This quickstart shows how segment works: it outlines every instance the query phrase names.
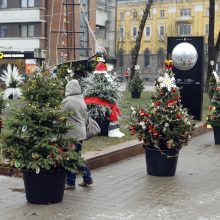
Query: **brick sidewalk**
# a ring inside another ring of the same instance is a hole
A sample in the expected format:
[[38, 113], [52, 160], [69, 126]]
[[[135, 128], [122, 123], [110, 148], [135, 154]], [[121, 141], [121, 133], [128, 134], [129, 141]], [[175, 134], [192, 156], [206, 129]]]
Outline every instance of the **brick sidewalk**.
[[[21, 178], [4, 176], [0, 176], [0, 188], [1, 192], [0, 203], [0, 220], [53, 220], [51, 219], [63, 220], [149, 220], [216, 220], [220, 219], [220, 212], [219, 208], [220, 204], [220, 145], [214, 145], [213, 131], [194, 138], [193, 138], [188, 147], [181, 149], [175, 177], [156, 177], [147, 175], [144, 154], [134, 157], [91, 171], [95, 183], [91, 187], [87, 188], [76, 187], [76, 190], [70, 191], [65, 191], [63, 202], [51, 205], [34, 205], [26, 202], [25, 195], [22, 191], [23, 187], [23, 182]], [[81, 181], [81, 177], [77, 177], [77, 182]]]

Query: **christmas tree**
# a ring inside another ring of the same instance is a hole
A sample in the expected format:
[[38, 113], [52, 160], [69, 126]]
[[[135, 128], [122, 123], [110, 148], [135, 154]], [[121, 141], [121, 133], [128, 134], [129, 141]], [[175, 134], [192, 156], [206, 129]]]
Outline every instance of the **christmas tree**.
[[208, 115], [207, 118], [205, 125], [209, 128], [214, 127], [219, 127], [220, 123], [220, 80], [218, 75], [214, 69], [214, 61], [210, 61], [210, 65], [211, 65], [213, 69], [212, 73], [213, 73], [210, 78], [209, 85], [209, 91], [210, 103], [209, 110], [213, 111], [212, 112], [212, 114]]
[[174, 75], [172, 71], [173, 62], [170, 59], [165, 62], [165, 69], [160, 73], [159, 77], [155, 80], [156, 91], [152, 96], [152, 100], [151, 104], [145, 108], [131, 108], [131, 118], [129, 126], [130, 131], [132, 135], [137, 135], [139, 140], [143, 140], [145, 144], [150, 144], [155, 147], [161, 149], [173, 149], [180, 150], [182, 146], [187, 145], [189, 139], [195, 126], [195, 122], [192, 117], [187, 113], [187, 109], [184, 109], [181, 104], [181, 99], [179, 89], [176, 85]]
[[86, 78], [84, 79], [82, 83], [84, 88], [84, 94], [86, 103], [88, 108], [89, 114], [93, 119], [105, 120], [106, 118], [111, 120], [110, 121], [118, 120], [117, 119], [117, 114], [120, 114], [119, 110], [117, 107], [117, 102], [119, 101], [120, 97], [119, 85], [114, 75], [107, 73], [107, 68], [105, 64], [101, 62], [97, 65], [97, 66], [95, 71]]
[[67, 124], [68, 117], [70, 113], [61, 112], [61, 102], [63, 98], [63, 93], [62, 86], [57, 78], [53, 78], [49, 72], [43, 72], [45, 73], [34, 75], [23, 88], [23, 93], [24, 105], [20, 108], [16, 109], [12, 112], [14, 116], [12, 121], [9, 124], [11, 132], [10, 134], [2, 136], [1, 140], [2, 142], [2, 152], [5, 157], [10, 160], [11, 165], [16, 167], [35, 170], [38, 174], [42, 168], [47, 170], [54, 169], [63, 168], [70, 171], [75, 172], [79, 164], [83, 162], [80, 156], [74, 151], [68, 148], [69, 141], [75, 141], [73, 140], [68, 140], [64, 139], [64, 135], [70, 127]]
[[220, 83], [218, 82], [217, 81], [217, 85], [214, 91], [211, 101], [211, 105], [209, 106], [209, 110], [213, 111], [212, 112], [212, 114], [208, 115], [207, 118], [207, 127], [216, 126], [220, 126]]
[[93, 74], [91, 74], [80, 83], [84, 91], [85, 101], [88, 108], [89, 114], [93, 119], [97, 121], [101, 129], [100, 135], [104, 136], [119, 137], [123, 137], [124, 135], [119, 129], [118, 116], [122, 115], [121, 114], [120, 110], [117, 104], [119, 100], [120, 96], [119, 85], [113, 72], [113, 67], [110, 65], [107, 72], [107, 67], [105, 63], [99, 62], [97, 65]]
[[141, 93], [144, 89], [144, 85], [143, 80], [140, 75], [140, 68], [137, 64], [135, 67], [135, 73], [130, 83], [130, 87], [129, 87], [131, 91], [132, 92]]

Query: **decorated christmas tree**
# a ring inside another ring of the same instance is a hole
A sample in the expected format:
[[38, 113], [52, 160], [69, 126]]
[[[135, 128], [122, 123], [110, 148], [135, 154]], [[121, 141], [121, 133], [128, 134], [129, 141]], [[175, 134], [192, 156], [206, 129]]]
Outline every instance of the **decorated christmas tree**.
[[[114, 75], [107, 72], [107, 67], [105, 63], [99, 62], [96, 67], [95, 71], [83, 80], [83, 84], [85, 100], [87, 104], [89, 115], [98, 122], [102, 130], [103, 125], [105, 124], [107, 130], [103, 136], [108, 136], [108, 123], [118, 121], [118, 117], [121, 113], [119, 108], [117, 104], [119, 100], [120, 96], [119, 85]], [[103, 134], [104, 131], [100, 133]]]
[[140, 75], [140, 68], [137, 64], [135, 67], [135, 73], [131, 81], [130, 80], [130, 85], [129, 87], [131, 92], [132, 98], [140, 98], [141, 93], [144, 89], [144, 85], [143, 80]]
[[219, 79], [217, 79], [216, 86], [212, 96], [211, 103], [210, 107], [209, 105], [209, 110], [213, 111], [212, 112], [212, 114], [208, 115], [207, 118], [207, 126], [208, 128], [215, 127], [220, 127], [220, 83]]
[[137, 135], [139, 140], [143, 140], [146, 145], [150, 145], [160, 149], [173, 149], [180, 150], [182, 146], [187, 145], [189, 139], [195, 126], [195, 122], [192, 117], [187, 113], [187, 109], [184, 109], [181, 104], [181, 99], [179, 89], [176, 85], [174, 75], [172, 71], [173, 63], [171, 60], [165, 60], [165, 69], [160, 73], [159, 77], [155, 80], [156, 91], [152, 96], [152, 100], [151, 105], [149, 105], [145, 108], [131, 108], [131, 118], [129, 126], [130, 131], [132, 135]]
[[20, 168], [35, 170], [38, 174], [42, 168], [47, 170], [63, 168], [70, 171], [75, 172], [79, 164], [83, 162], [80, 156], [74, 151], [68, 148], [68, 143], [76, 140], [70, 140], [64, 139], [64, 135], [68, 131], [69, 127], [67, 124], [68, 117], [70, 113], [61, 112], [61, 102], [63, 98], [63, 91], [60, 82], [57, 78], [53, 78], [50, 73], [45, 72], [40, 74], [34, 75], [32, 77], [23, 88], [23, 93], [24, 105], [21, 107], [16, 109], [12, 112], [13, 118], [9, 124], [11, 133], [1, 137], [2, 145], [2, 152], [5, 157], [10, 160], [11, 165]]

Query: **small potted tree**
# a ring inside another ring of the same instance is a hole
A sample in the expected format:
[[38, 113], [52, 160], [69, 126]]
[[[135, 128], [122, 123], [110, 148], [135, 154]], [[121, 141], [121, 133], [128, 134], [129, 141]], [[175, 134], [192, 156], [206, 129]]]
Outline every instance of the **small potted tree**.
[[206, 124], [207, 122], [207, 127], [209, 128], [213, 127], [214, 137], [215, 144], [220, 144], [220, 82], [218, 82], [213, 94], [211, 101], [211, 105], [209, 106], [209, 110], [213, 112], [209, 115], [207, 117]]
[[79, 154], [69, 148], [68, 144], [70, 140], [64, 139], [64, 134], [68, 131], [69, 127], [67, 123], [68, 117], [70, 113], [62, 112], [61, 109], [61, 102], [63, 98], [63, 90], [59, 80], [50, 76], [50, 73], [46, 72], [32, 77], [23, 88], [23, 95], [24, 103], [22, 107], [14, 110], [11, 114], [12, 117], [9, 125], [11, 132], [10, 134], [1, 135], [1, 143], [3, 156], [9, 160], [10, 164], [14, 167], [22, 169], [26, 195], [26, 199], [31, 203], [41, 204], [48, 203], [56, 203], [62, 201], [64, 192], [66, 174], [66, 170], [73, 172], [77, 171], [79, 165], [83, 163], [83, 161]]
[[139, 73], [140, 68], [137, 64], [135, 67], [135, 73], [133, 77], [130, 82], [130, 86], [129, 86], [131, 93], [131, 97], [134, 98], [140, 98], [141, 94], [141, 93], [144, 89], [144, 85], [143, 80], [140, 75], [140, 71]]
[[129, 128], [132, 135], [137, 135], [139, 140], [143, 140], [145, 149], [147, 166], [147, 172], [149, 175], [162, 176], [171, 176], [175, 174], [178, 157], [180, 149], [187, 144], [195, 125], [195, 121], [193, 119], [182, 106], [180, 102], [180, 96], [179, 89], [176, 85], [174, 76], [172, 72], [172, 68], [173, 64], [171, 60], [167, 60], [165, 63], [165, 70], [161, 72], [155, 83], [156, 89], [155, 93], [152, 96], [152, 103], [146, 107], [134, 108], [132, 106]]
[[82, 86], [84, 89], [83, 93], [85, 97], [84, 99], [86, 103], [88, 108], [89, 114], [93, 119], [97, 121], [101, 129], [100, 136], [108, 136], [109, 123], [112, 122], [118, 121], [118, 117], [121, 113], [119, 108], [117, 104], [120, 98], [119, 84], [116, 80], [115, 76], [107, 72], [107, 65], [103, 62], [99, 62], [96, 67], [94, 73], [90, 74], [87, 78], [84, 78], [81, 82]]

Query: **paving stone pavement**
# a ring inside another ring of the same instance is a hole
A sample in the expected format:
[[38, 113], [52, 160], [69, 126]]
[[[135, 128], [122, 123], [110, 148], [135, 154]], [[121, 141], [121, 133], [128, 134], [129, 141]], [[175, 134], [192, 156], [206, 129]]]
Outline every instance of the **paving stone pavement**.
[[[94, 183], [91, 187], [85, 188], [76, 187], [76, 190], [66, 190], [63, 201], [60, 203], [48, 205], [36, 205], [26, 202], [25, 195], [23, 191], [23, 182], [21, 178], [0, 176], [0, 220], [104, 220], [220, 220], [220, 214], [220, 145], [214, 145], [213, 135], [212, 131], [192, 139], [188, 146], [182, 149], [179, 156], [176, 175], [172, 177], [157, 177], [147, 175], [144, 155], [133, 157], [92, 171], [92, 175], [94, 179]], [[81, 181], [80, 176], [77, 176], [77, 182]]]

